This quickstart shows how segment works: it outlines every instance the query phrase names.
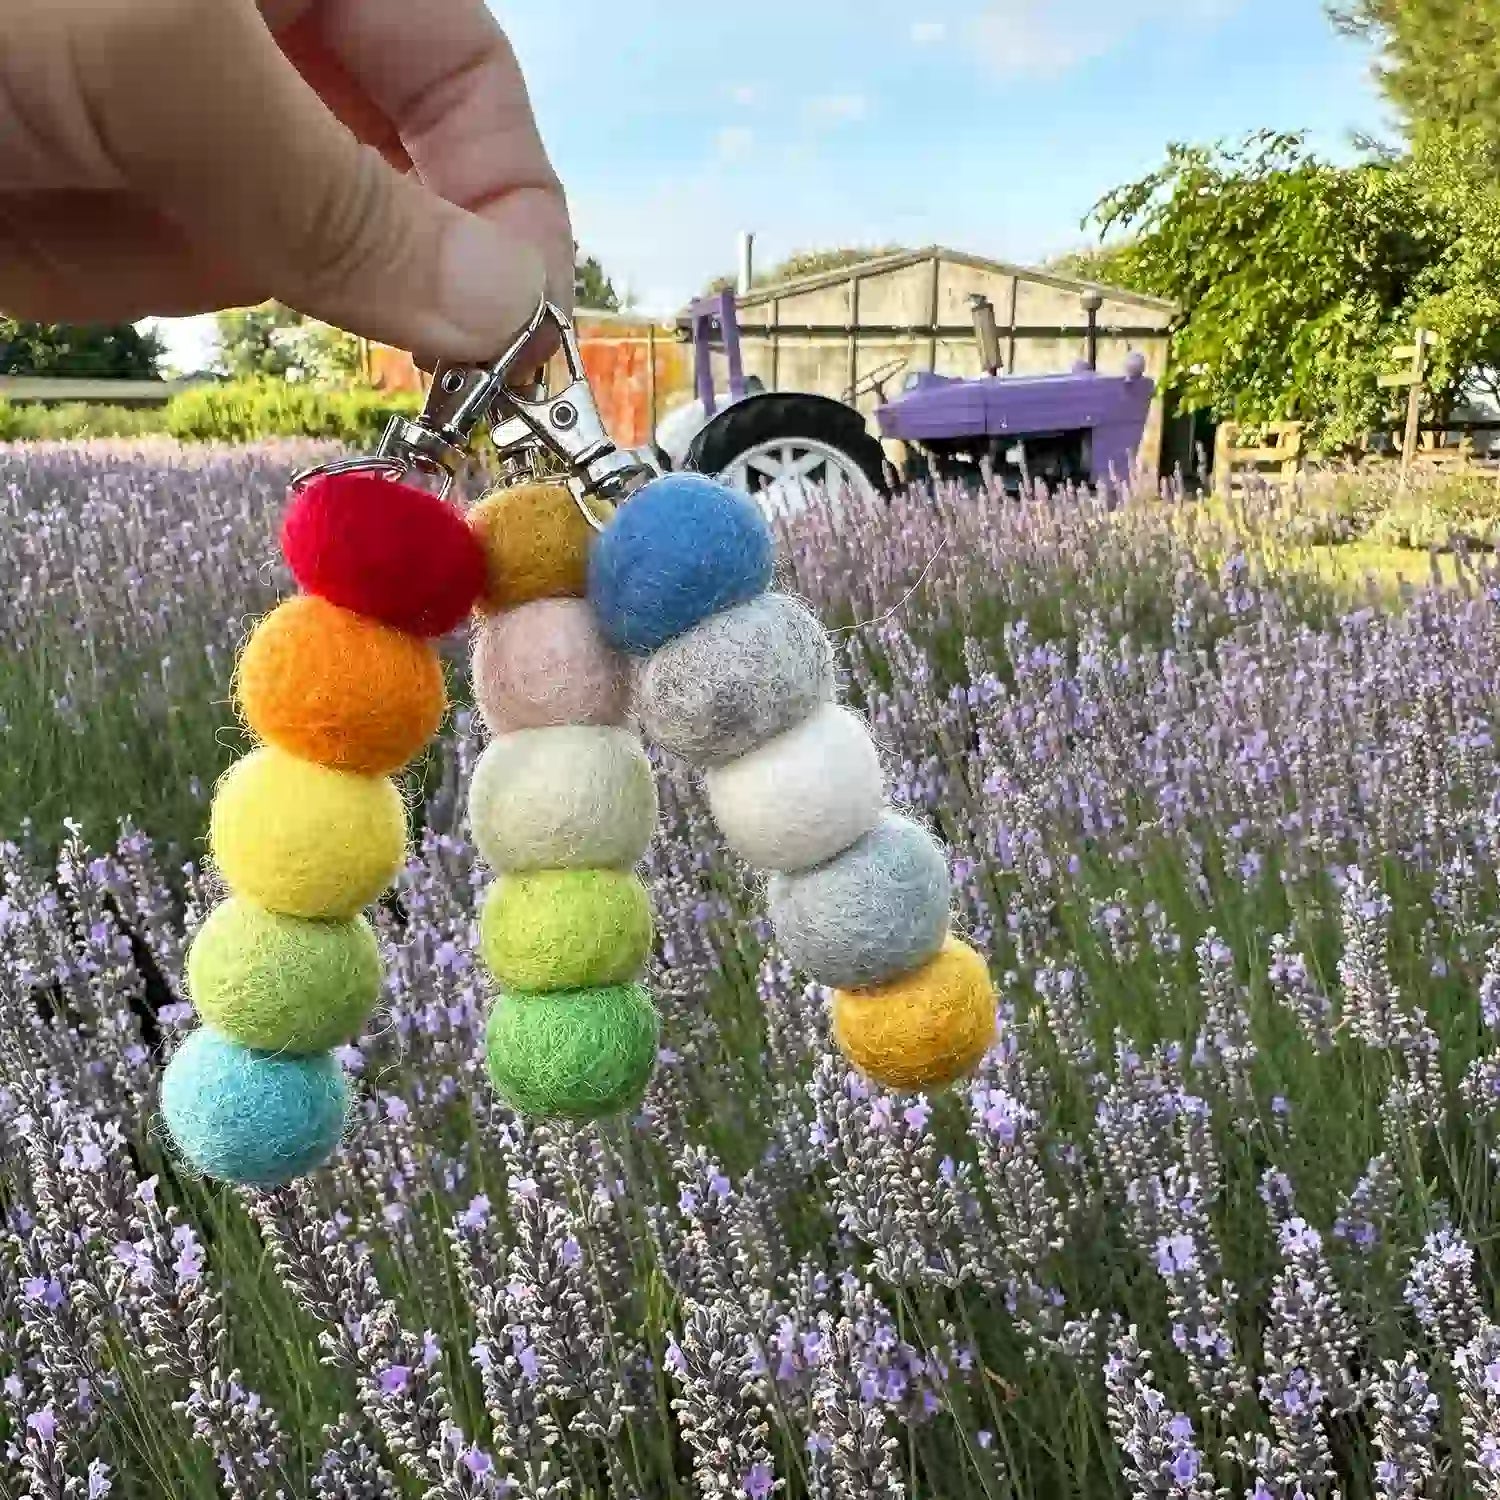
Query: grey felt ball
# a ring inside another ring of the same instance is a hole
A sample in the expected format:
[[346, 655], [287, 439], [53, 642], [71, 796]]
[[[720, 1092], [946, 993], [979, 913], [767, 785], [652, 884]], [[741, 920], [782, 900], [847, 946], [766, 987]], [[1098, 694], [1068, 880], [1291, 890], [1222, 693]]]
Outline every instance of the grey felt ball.
[[917, 968], [941, 948], [949, 926], [950, 885], [944, 849], [918, 823], [889, 812], [870, 833], [826, 863], [798, 873], [773, 875], [769, 883], [768, 910], [779, 944], [788, 958], [815, 981], [836, 988], [856, 988], [881, 982]]
[[801, 602], [785, 594], [769, 593], [713, 615], [657, 650], [639, 668], [636, 680], [636, 708], [646, 736], [697, 766], [727, 762], [807, 718], [818, 705], [834, 698], [835, 682], [832, 649], [819, 621]]

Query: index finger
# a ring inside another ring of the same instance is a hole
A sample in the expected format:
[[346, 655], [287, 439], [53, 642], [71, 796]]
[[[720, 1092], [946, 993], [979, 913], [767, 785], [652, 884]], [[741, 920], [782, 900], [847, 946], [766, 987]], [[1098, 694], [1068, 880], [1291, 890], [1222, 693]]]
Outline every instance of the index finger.
[[490, 219], [538, 248], [547, 268], [549, 297], [568, 311], [573, 299], [573, 242], [565, 195], [542, 141], [521, 69], [507, 38], [482, 0], [451, 0], [417, 6], [409, 0], [314, 0], [309, 6], [283, 0], [266, 11], [273, 26], [294, 9], [296, 30], [304, 40], [321, 46], [391, 124], [425, 186], [447, 200]]

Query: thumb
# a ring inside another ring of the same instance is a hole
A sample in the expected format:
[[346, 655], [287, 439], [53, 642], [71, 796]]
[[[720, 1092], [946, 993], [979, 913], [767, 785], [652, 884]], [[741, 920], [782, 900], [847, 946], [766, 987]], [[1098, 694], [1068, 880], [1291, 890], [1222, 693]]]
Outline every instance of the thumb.
[[74, 4], [93, 18], [75, 41], [80, 75], [104, 147], [130, 188], [156, 204], [201, 251], [237, 266], [275, 298], [317, 318], [385, 343], [450, 359], [492, 358], [528, 320], [547, 284], [541, 251], [511, 228], [451, 204], [358, 142], [285, 58], [251, 0], [114, 0], [102, 25], [99, 4]]

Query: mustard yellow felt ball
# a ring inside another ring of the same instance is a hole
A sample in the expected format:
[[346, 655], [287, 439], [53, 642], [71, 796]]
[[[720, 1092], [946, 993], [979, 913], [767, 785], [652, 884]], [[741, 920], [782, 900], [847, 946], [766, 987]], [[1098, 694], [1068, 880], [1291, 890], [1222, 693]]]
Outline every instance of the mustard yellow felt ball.
[[994, 1041], [996, 1029], [996, 998], [986, 962], [971, 948], [951, 935], [936, 955], [919, 968], [875, 987], [834, 992], [833, 1031], [841, 1051], [861, 1072], [889, 1088], [914, 1091], [944, 1087], [971, 1072]]
[[[480, 543], [487, 559], [487, 583], [479, 608], [490, 613], [548, 597], [584, 597], [587, 591], [588, 557], [595, 533], [567, 488], [559, 483], [535, 483], [499, 490], [481, 499], [468, 513], [469, 524]], [[605, 502], [591, 501], [599, 521], [607, 522], [613, 511]]]
[[210, 848], [217, 866], [233, 892], [275, 913], [308, 918], [348, 918], [379, 897], [400, 870], [406, 851], [406, 812], [399, 791], [390, 780], [326, 768], [297, 758], [271, 745], [245, 756], [228, 771], [216, 789], [210, 820]]

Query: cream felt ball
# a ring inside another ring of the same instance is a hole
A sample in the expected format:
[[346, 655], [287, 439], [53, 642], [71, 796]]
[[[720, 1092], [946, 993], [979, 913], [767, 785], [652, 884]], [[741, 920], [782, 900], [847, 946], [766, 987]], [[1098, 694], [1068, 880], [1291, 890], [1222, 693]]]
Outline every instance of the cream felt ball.
[[837, 990], [834, 995], [833, 1028], [840, 1050], [860, 1071], [888, 1088], [915, 1091], [946, 1086], [969, 1074], [994, 1042], [996, 1031], [996, 998], [986, 963], [973, 949], [951, 936], [925, 965], [884, 984], [856, 990]]
[[323, 1052], [351, 1040], [361, 1032], [381, 992], [381, 961], [374, 930], [361, 915], [348, 920], [312, 920], [275, 914], [241, 898], [231, 898], [215, 907], [194, 938], [187, 959], [187, 989], [199, 1017], [218, 1032], [245, 1046], [268, 1052], [300, 1054]]
[[654, 936], [650, 900], [640, 879], [631, 871], [554, 869], [502, 875], [486, 896], [480, 919], [481, 954], [490, 973], [506, 990], [544, 992], [621, 984], [637, 977], [646, 962]]
[[863, 839], [825, 863], [797, 873], [773, 875], [768, 885], [768, 912], [779, 946], [792, 963], [817, 982], [834, 988], [852, 988], [887, 980], [920, 966], [940, 948], [948, 932], [951, 895], [947, 861], [942, 847], [918, 823], [889, 812]]
[[785, 594], [770, 593], [713, 615], [664, 645], [641, 664], [636, 676], [636, 709], [647, 737], [696, 766], [728, 761], [802, 721], [835, 695], [834, 659], [829, 640], [817, 618], [801, 602]]
[[562, 868], [628, 868], [645, 853], [657, 816], [656, 790], [650, 764], [637, 736], [620, 727], [570, 725], [517, 731], [496, 737], [480, 756], [472, 778], [469, 805], [470, 826], [481, 853], [493, 869], [505, 871]]
[[876, 826], [886, 806], [880, 757], [863, 720], [845, 708], [827, 703], [799, 724], [737, 759], [706, 771], [705, 784], [713, 816], [730, 846], [752, 866], [773, 871], [796, 871], [824, 862], [848, 847]]
[[487, 1022], [486, 1047], [488, 1070], [497, 1092], [519, 1114], [540, 1118], [591, 1119], [616, 1114], [640, 1104], [657, 1058], [660, 1020], [648, 993], [636, 984], [535, 995], [503, 994], [494, 1003]]
[[164, 1069], [159, 1102], [169, 1135], [190, 1164], [208, 1178], [266, 1188], [282, 1185], [324, 1164], [340, 1143], [352, 1098], [343, 1070], [329, 1053], [306, 1056], [276, 1055], [250, 1050], [204, 1026], [185, 1038]]
[[242, 758], [223, 776], [216, 789], [210, 817], [210, 852], [231, 891], [269, 910], [287, 915], [314, 918], [348, 918], [378, 898], [399, 872], [406, 853], [406, 811], [399, 792], [391, 780], [324, 768], [267, 745]]
[[771, 530], [757, 502], [718, 480], [691, 473], [673, 473], [654, 479], [630, 496], [595, 542], [588, 561], [588, 596], [607, 638], [622, 651], [644, 656], [714, 613], [755, 597], [770, 587], [775, 563]]
[[585, 600], [573, 598], [539, 599], [505, 612], [484, 617], [475, 632], [471, 678], [479, 711], [491, 734], [569, 724], [621, 724], [629, 709], [630, 683], [627, 660], [606, 643]]

